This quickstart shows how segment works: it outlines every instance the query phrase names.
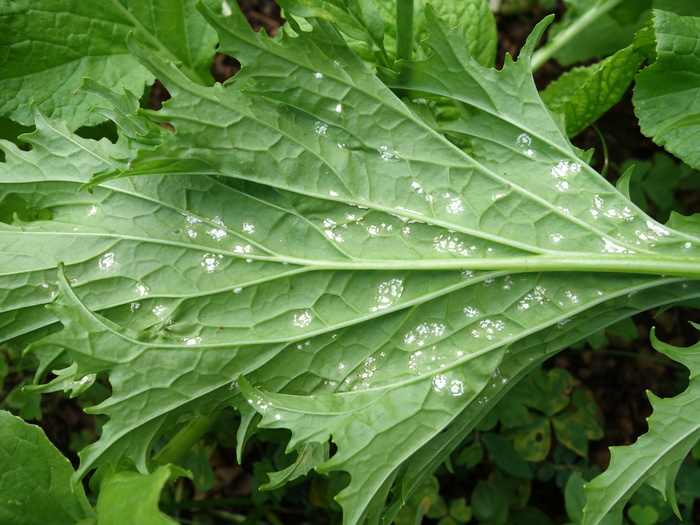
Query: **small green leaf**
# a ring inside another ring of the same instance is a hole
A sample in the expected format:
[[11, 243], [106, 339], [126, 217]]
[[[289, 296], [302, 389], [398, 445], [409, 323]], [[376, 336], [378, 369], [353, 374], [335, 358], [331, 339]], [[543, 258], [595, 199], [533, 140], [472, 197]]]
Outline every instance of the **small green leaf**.
[[161, 492], [168, 480], [183, 476], [186, 472], [172, 465], [164, 465], [157, 468], [153, 473], [146, 475], [128, 471], [122, 471], [107, 475], [101, 480], [99, 496], [96, 508], [99, 525], [122, 525], [126, 523], [137, 523], [141, 525], [177, 525], [176, 521], [161, 513], [158, 507]]
[[458, 498], [450, 500], [449, 511], [449, 515], [459, 522], [463, 522], [465, 523], [471, 520], [472, 516], [472, 509], [468, 506], [465, 498]]
[[507, 432], [507, 436], [513, 440], [513, 444], [519, 455], [526, 460], [532, 462], [537, 462], [545, 460], [549, 453], [551, 446], [551, 429], [549, 419], [539, 414], [530, 414], [525, 424], [511, 430]]
[[472, 493], [471, 507], [475, 518], [482, 522], [492, 523], [495, 525], [501, 525], [505, 523], [508, 517], [509, 509], [509, 502], [504, 492], [493, 483], [484, 481], [479, 481]]
[[491, 433], [481, 435], [481, 439], [497, 465], [503, 470], [514, 476], [525, 479], [532, 479], [534, 476], [532, 470], [528, 464], [516, 450], [511, 442], [499, 434]]
[[484, 452], [484, 448], [482, 442], [476, 441], [464, 448], [459, 454], [455, 462], [458, 465], [463, 465], [468, 469], [473, 467], [483, 460]]
[[324, 462], [328, 460], [329, 451], [330, 447], [328, 442], [323, 444], [311, 442], [304, 445], [299, 449], [297, 458], [293, 464], [286, 468], [278, 472], [269, 473], [269, 482], [260, 486], [260, 490], [272, 490], [280, 487], [288, 481], [304, 476], [312, 469]]
[[700, 99], [697, 95], [700, 85], [700, 17], [682, 17], [667, 11], [655, 10], [651, 21], [656, 39], [656, 60], [637, 75], [633, 98], [635, 112], [639, 118], [640, 126], [643, 133], [694, 168], [700, 169]]
[[632, 505], [628, 511], [628, 515], [631, 521], [636, 525], [654, 525], [659, 520], [659, 513], [654, 507], [648, 506]]
[[577, 68], [563, 74], [550, 84], [541, 94], [543, 100], [552, 111], [564, 115], [567, 135], [573, 137], [589, 126], [620, 100], [629, 86], [643, 61], [644, 57], [631, 45], [589, 67]]
[[586, 414], [567, 410], [558, 414], [552, 418], [552, 426], [556, 436], [560, 443], [572, 450], [581, 456], [586, 458], [588, 447], [588, 441], [594, 439], [599, 439], [603, 437], [603, 430], [594, 418]]
[[[394, 524], [399, 525], [412, 525], [422, 522], [422, 518], [432, 509], [433, 505], [437, 504], [440, 498], [439, 491], [439, 483], [436, 477], [428, 476], [417, 490], [406, 503], [394, 520]], [[443, 511], [440, 515], [444, 515], [444, 508]], [[441, 505], [444, 507], [444, 500]]]
[[544, 371], [541, 376], [542, 384], [542, 395], [539, 402], [532, 407], [537, 409], [548, 416], [553, 416], [569, 405], [570, 401], [570, 392], [573, 386], [573, 378], [569, 372], [560, 368], [556, 368], [549, 371]]
[[0, 523], [7, 524], [16, 523], [24, 525], [72, 525], [94, 515], [85, 495], [81, 483], [71, 481], [74, 471], [70, 463], [53, 445], [39, 427], [25, 423], [23, 420], [4, 411], [0, 411], [0, 496]]

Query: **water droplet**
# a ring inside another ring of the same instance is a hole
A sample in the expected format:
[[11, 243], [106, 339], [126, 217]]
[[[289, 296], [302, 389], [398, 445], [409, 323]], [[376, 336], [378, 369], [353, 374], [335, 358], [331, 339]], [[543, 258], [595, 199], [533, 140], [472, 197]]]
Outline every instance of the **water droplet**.
[[463, 202], [461, 198], [457, 197], [451, 197], [450, 193], [445, 193], [444, 197], [449, 200], [445, 207], [445, 209], [448, 213], [456, 215], [464, 212], [465, 210]]
[[98, 261], [98, 268], [103, 271], [114, 267], [116, 263], [115, 258], [115, 253], [109, 252], [101, 256]]
[[634, 251], [625, 248], [620, 246], [613, 242], [608, 239], [602, 239], [604, 245], [602, 251], [609, 253], [634, 253]]
[[536, 157], [536, 152], [531, 148], [532, 144], [532, 137], [525, 133], [521, 133], [516, 139], [516, 143], [523, 151], [528, 157]]
[[316, 121], [315, 124], [314, 128], [316, 133], [320, 135], [326, 135], [326, 134], [328, 130], [328, 124], [324, 123], [320, 121]]
[[56, 281], [52, 284], [44, 282], [39, 285], [42, 290], [46, 292], [48, 292], [50, 298], [53, 299], [58, 296], [57, 288], [58, 282]]
[[493, 320], [487, 318], [479, 321], [478, 327], [470, 331], [474, 338], [479, 338], [483, 336], [488, 340], [492, 340], [496, 332], [502, 331], [505, 326], [504, 322], [500, 320]]
[[420, 347], [424, 346], [429, 339], [438, 338], [444, 335], [446, 327], [443, 323], [432, 322], [430, 323], [421, 323], [412, 330], [408, 331], [404, 336], [404, 343], [411, 345]]
[[378, 285], [376, 294], [375, 295], [375, 299], [378, 304], [369, 309], [374, 312], [391, 307], [394, 303], [400, 299], [404, 290], [403, 281], [402, 279], [395, 278], [383, 282]]
[[480, 313], [479, 310], [473, 307], [464, 307], [463, 311], [466, 317], [470, 318], [474, 317]]
[[447, 386], [447, 380], [445, 376], [441, 374], [435, 376], [432, 381], [434, 391], [439, 393], [440, 392]]
[[154, 313], [159, 319], [164, 320], [166, 316], [166, 313], [168, 309], [168, 307], [164, 305], [157, 305], [152, 309], [152, 313]]
[[572, 318], [569, 318], [562, 320], [557, 323], [556, 327], [561, 330], [564, 326], [573, 320]]
[[369, 356], [364, 362], [361, 368], [358, 373], [358, 378], [364, 380], [369, 379], [374, 376], [378, 368], [376, 365], [376, 358]]
[[[245, 245], [235, 245], [233, 249], [234, 253], [245, 254], [243, 253], [248, 254], [252, 252], [252, 246], [249, 244]], [[219, 256], [222, 257], [224, 256]]]
[[577, 295], [573, 292], [569, 290], [568, 290], [564, 292], [565, 297], [571, 301], [573, 303], [578, 303], [579, 301], [579, 296]]
[[379, 150], [377, 150], [380, 155], [381, 159], [385, 161], [395, 160], [399, 158], [395, 151], [391, 152], [389, 151], [387, 146], [381, 146]]
[[461, 381], [457, 380], [453, 380], [450, 384], [450, 392], [453, 396], [458, 397], [462, 396], [464, 393], [464, 383]]
[[309, 326], [313, 320], [312, 316], [308, 309], [301, 312], [294, 314], [292, 320], [292, 325], [299, 328], [303, 328]]
[[446, 234], [442, 233], [433, 239], [433, 245], [435, 250], [442, 253], [450, 253], [461, 256], [469, 256], [472, 251], [476, 250], [476, 245], [468, 246], [456, 236]]
[[224, 255], [219, 254], [206, 253], [200, 262], [200, 266], [206, 271], [204, 272], [211, 273], [217, 271], [220, 267], [220, 262], [224, 259]]
[[646, 221], [646, 225], [648, 229], [652, 231], [654, 234], [662, 236], [670, 236], [670, 233], [666, 230], [660, 226], [655, 224], [651, 221]]
[[523, 298], [518, 304], [518, 310], [523, 311], [528, 309], [533, 306], [539, 305], [543, 305], [547, 300], [546, 294], [547, 292], [546, 288], [538, 284], [530, 293], [526, 294]]
[[216, 241], [219, 242], [226, 238], [228, 234], [227, 233], [227, 232], [221, 229], [217, 228], [213, 228], [206, 231], [206, 234]]

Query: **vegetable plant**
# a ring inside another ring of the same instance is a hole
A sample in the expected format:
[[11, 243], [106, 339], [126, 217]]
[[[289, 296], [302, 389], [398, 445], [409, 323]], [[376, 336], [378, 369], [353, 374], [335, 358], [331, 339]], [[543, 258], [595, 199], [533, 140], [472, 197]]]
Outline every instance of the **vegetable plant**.
[[[252, 30], [234, 2], [180, 0], [99, 3], [15, 0], [0, 7], [0, 109], [5, 117], [0, 168], [0, 338], [39, 360], [33, 392], [63, 391], [76, 397], [102, 383], [111, 391], [86, 411], [108, 417], [98, 441], [82, 449], [77, 472], [37, 428], [6, 412], [1, 414], [2, 521], [10, 523], [124, 523], [125, 516], [143, 523], [173, 523], [156, 505], [167, 479], [192, 475], [175, 464], [205, 434], [225, 407], [238, 410], [237, 453], [259, 429], [286, 429], [296, 463], [270, 475], [269, 490], [310, 472], [347, 472], [347, 483], [337, 495], [345, 524], [392, 522], [402, 506], [519, 381], [549, 357], [606, 326], [645, 310], [690, 302], [700, 296], [700, 222], [673, 212], [664, 225], [646, 214], [627, 197], [635, 176], [628, 171], [615, 188], [589, 165], [590, 154], [573, 146], [569, 137], [595, 120], [633, 81], [641, 129], [695, 169], [699, 167], [699, 84], [687, 73], [700, 70], [700, 18], [656, 8], [628, 46], [599, 65], [563, 77], [543, 101], [532, 79], [532, 55], [551, 18], [537, 25], [518, 56], [495, 70], [495, 25], [486, 0], [438, 3], [355, 0], [281, 2], [287, 21], [275, 38]], [[584, 524], [614, 519], [639, 486], [647, 482], [674, 503], [673, 480], [681, 462], [700, 436], [698, 345], [684, 350], [654, 339], [655, 348], [691, 370], [688, 389], [672, 399], [654, 398], [648, 433], [632, 446], [614, 449], [609, 469], [585, 486]], [[214, 83], [208, 71], [217, 41], [219, 52], [238, 58], [243, 68], [224, 84]], [[173, 97], [158, 111], [139, 109], [143, 88], [157, 78]], [[81, 128], [107, 121], [113, 135], [89, 139]], [[595, 1], [600, 17], [624, 3]], [[92, 502], [80, 481], [92, 472]], [[451, 516], [465, 516], [458, 501]], [[34, 127], [17, 137], [18, 125]]]

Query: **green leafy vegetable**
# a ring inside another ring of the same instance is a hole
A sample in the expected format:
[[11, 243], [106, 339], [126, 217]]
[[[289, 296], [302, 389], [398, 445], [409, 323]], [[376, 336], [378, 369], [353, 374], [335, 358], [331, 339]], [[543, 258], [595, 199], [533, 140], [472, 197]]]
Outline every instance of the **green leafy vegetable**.
[[[70, 128], [91, 121], [79, 106], [42, 106], [40, 89], [34, 97], [34, 132], [23, 136], [29, 152], [8, 141], [0, 142], [6, 160], [0, 164], [0, 269], [0, 337], [24, 344], [40, 361], [37, 380], [49, 376], [36, 390], [81, 393], [106, 374], [112, 394], [88, 412], [109, 416], [99, 440], [81, 451], [77, 479], [97, 467], [115, 472], [104, 478], [96, 509], [100, 519], [119, 519], [139, 493], [149, 495], [138, 508], [153, 523], [170, 523], [154, 505], [167, 478], [180, 472], [165, 466], [196, 440], [225, 406], [241, 412], [237, 453], [259, 428], [287, 429], [291, 434], [287, 451], [298, 455], [291, 467], [270, 475], [269, 490], [309, 472], [347, 472], [351, 480], [338, 496], [346, 524], [389, 522], [439, 465], [521, 378], [551, 355], [598, 330], [654, 306], [671, 305], [700, 296], [700, 227], [696, 218], [673, 217], [667, 226], [652, 220], [590, 167], [537, 93], [531, 70], [532, 52], [548, 21], [538, 25], [516, 61], [509, 57], [502, 71], [491, 69], [493, 34], [477, 38], [472, 27], [451, 28], [427, 5], [420, 18], [425, 37], [413, 60], [394, 64], [384, 43], [385, 7], [368, 2], [283, 2], [290, 23], [274, 38], [253, 31], [235, 5], [198, 6], [209, 29], [188, 28], [196, 42], [211, 42], [210, 30], [217, 32], [221, 51], [236, 57], [244, 67], [228, 84], [209, 86], [201, 72], [207, 47], [192, 44], [197, 60], [184, 61], [181, 36], [174, 45], [150, 25], [124, 39], [126, 48], [173, 96], [159, 112], [138, 110], [138, 88], [113, 86], [111, 76], [84, 80], [81, 90], [118, 129], [117, 141], [81, 139]], [[610, 76], [619, 63], [616, 57], [589, 72], [582, 88], [567, 87], [570, 108], [599, 82], [598, 97], [614, 99], [624, 87]], [[505, 493], [494, 484], [480, 481], [470, 502], [478, 519], [506, 520]], [[517, 448], [495, 433], [483, 440], [494, 459], [524, 479], [533, 475], [525, 461], [513, 463]], [[554, 431], [569, 447], [584, 454], [586, 442], [566, 434], [565, 405], [542, 409], [557, 418]], [[644, 475], [627, 482], [618, 500], [596, 504], [603, 515], [626, 497]], [[380, 77], [352, 49], [359, 40], [372, 51]], [[451, 107], [459, 117], [448, 121], [431, 116], [432, 104]], [[153, 457], [153, 448], [166, 432], [185, 427]], [[594, 120], [604, 105], [586, 104], [580, 122]], [[5, 18], [15, 25], [33, 16], [22, 11]], [[44, 114], [71, 116], [71, 126]], [[654, 472], [674, 474], [675, 462]], [[483, 15], [484, 1], [468, 7]], [[120, 469], [133, 464], [139, 473]]]

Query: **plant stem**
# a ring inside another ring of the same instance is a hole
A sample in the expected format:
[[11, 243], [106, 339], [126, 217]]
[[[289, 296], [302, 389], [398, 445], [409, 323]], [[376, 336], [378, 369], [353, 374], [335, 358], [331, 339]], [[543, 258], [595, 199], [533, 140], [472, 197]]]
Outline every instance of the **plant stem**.
[[207, 416], [202, 416], [196, 417], [189, 421], [159, 452], [154, 455], [153, 460], [163, 464], [176, 463], [195, 443], [201, 439], [204, 434], [208, 431], [219, 417], [221, 410], [217, 411]]
[[413, 40], [414, 4], [414, 0], [397, 0], [396, 23], [397, 38], [396, 39], [396, 56], [397, 60], [409, 60], [412, 58]]
[[588, 10], [579, 18], [559, 33], [543, 47], [536, 51], [533, 55], [531, 63], [533, 72], [538, 69], [582, 31], [596, 22], [599, 18], [622, 2], [624, 0], [608, 0], [599, 5]]

